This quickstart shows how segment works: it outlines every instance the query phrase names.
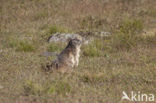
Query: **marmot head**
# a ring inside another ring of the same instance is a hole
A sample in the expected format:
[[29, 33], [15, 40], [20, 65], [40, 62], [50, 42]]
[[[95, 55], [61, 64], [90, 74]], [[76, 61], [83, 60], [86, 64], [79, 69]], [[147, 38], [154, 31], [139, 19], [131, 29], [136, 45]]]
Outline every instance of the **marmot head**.
[[73, 47], [81, 46], [82, 42], [80, 39], [74, 38], [76, 39], [70, 39], [68, 45], [72, 46]]

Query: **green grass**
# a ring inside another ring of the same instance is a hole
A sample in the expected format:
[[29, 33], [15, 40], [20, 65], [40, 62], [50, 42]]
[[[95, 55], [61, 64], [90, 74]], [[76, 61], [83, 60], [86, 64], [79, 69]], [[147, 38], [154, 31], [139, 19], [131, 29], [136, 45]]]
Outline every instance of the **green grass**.
[[142, 32], [143, 28], [143, 24], [141, 20], [133, 19], [129, 19], [127, 20], [123, 20], [120, 25], [118, 29], [115, 33], [112, 39], [112, 46], [113, 44], [114, 48], [119, 49], [127, 49], [127, 50], [133, 47], [134, 46], [136, 46], [138, 42], [138, 40], [140, 37], [141, 36], [137, 34], [140, 34]]
[[44, 35], [44, 38], [48, 38], [50, 36], [56, 33], [66, 33], [70, 31], [70, 30], [61, 26], [55, 25], [53, 25], [48, 27], [47, 26], [46, 31]]
[[96, 56], [100, 56], [100, 52], [96, 49], [97, 48], [92, 45], [90, 45], [86, 47], [85, 48], [83, 52], [83, 55], [86, 56], [92, 57]]
[[26, 81], [25, 82], [23, 86], [25, 96], [26, 95], [40, 95], [42, 91], [42, 87], [36, 83], [31, 82], [33, 81], [28, 80]]
[[102, 24], [105, 23], [105, 20], [101, 19], [100, 18], [89, 15], [90, 16], [85, 16], [87, 17], [82, 18], [82, 20], [80, 20], [80, 27], [82, 30], [86, 30], [90, 31], [99, 30], [101, 27], [102, 29]]
[[51, 83], [46, 91], [48, 94], [55, 93], [65, 95], [70, 92], [71, 88], [68, 82], [60, 81], [53, 81], [55, 82]]
[[21, 51], [28, 52], [32, 52], [36, 50], [35, 46], [33, 44], [26, 42], [19, 42], [19, 44], [16, 49], [16, 51]]
[[90, 44], [82, 47], [83, 51], [82, 51], [84, 56], [95, 57], [103, 56], [103, 52], [101, 51], [104, 49], [104, 45], [103, 42], [104, 44], [103, 40], [99, 39], [94, 40], [91, 44]]
[[65, 46], [63, 44], [59, 43], [52, 43], [50, 44], [49, 44], [47, 49], [48, 49], [49, 52], [61, 52], [61, 50], [63, 50]]
[[71, 91], [71, 88], [69, 84], [67, 83], [69, 82], [61, 81], [53, 81], [49, 83], [44, 84], [42, 85], [29, 80], [25, 81], [25, 82], [23, 86], [24, 94], [27, 95], [39, 95], [44, 94], [48, 95], [52, 94], [65, 95]]
[[21, 40], [17, 38], [8, 37], [10, 38], [8, 38], [7, 36], [8, 40], [6, 44], [5, 43], [6, 47], [15, 49], [16, 51], [23, 52], [32, 52], [36, 51], [37, 47], [36, 43], [31, 41], [25, 40]]

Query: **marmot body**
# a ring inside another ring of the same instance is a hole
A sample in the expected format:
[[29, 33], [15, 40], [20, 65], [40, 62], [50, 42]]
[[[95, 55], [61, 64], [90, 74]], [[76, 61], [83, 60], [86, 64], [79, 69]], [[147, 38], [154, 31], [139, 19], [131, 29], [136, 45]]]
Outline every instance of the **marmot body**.
[[47, 64], [45, 68], [46, 72], [48, 70], [61, 69], [65, 69], [75, 67], [77, 67], [79, 63], [80, 51], [81, 44], [81, 40], [77, 39], [71, 39], [65, 49], [58, 55], [57, 59], [50, 64]]

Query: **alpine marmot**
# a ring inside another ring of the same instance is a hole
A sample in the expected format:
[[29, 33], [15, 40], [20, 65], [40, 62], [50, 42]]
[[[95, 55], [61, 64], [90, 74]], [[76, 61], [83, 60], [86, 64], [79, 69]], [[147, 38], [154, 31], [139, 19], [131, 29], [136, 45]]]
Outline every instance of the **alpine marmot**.
[[75, 38], [76, 39], [70, 39], [68, 44], [64, 50], [58, 55], [56, 60], [52, 61], [52, 63], [45, 65], [47, 66], [43, 68], [47, 71], [57, 69], [61, 69], [59, 70], [64, 69], [70, 68], [77, 67], [79, 63], [80, 52], [80, 48], [82, 43], [80, 42], [83, 42], [79, 39]]

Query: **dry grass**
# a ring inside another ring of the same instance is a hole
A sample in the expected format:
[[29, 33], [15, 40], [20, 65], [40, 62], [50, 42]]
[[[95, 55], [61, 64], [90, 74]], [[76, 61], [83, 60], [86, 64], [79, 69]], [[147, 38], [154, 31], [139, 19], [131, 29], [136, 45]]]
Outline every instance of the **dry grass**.
[[[156, 95], [156, 41], [155, 30], [156, 26], [155, 22], [156, 14], [156, 0], [100, 0], [102, 1], [94, 0], [27, 0], [1, 0], [0, 7], [0, 86], [4, 86], [0, 90], [0, 102], [5, 103], [73, 103], [118, 103], [121, 99], [122, 91], [130, 92], [131, 91], [140, 91], [144, 93], [152, 93]], [[54, 57], [48, 58], [40, 55], [45, 51], [60, 51], [64, 45], [57, 47], [58, 44], [49, 44], [45, 41], [49, 35], [56, 32], [77, 32], [79, 31], [110, 31], [113, 35], [109, 38], [97, 38], [92, 44], [82, 47], [80, 62], [79, 66], [70, 73], [61, 74], [59, 73], [46, 73], [41, 70], [41, 64], [52, 59]], [[146, 30], [146, 36], [142, 35], [144, 30]], [[123, 101], [123, 103], [127, 103], [130, 101]]]

